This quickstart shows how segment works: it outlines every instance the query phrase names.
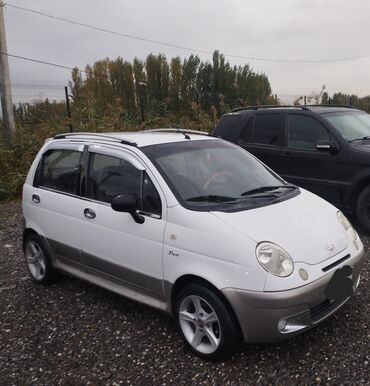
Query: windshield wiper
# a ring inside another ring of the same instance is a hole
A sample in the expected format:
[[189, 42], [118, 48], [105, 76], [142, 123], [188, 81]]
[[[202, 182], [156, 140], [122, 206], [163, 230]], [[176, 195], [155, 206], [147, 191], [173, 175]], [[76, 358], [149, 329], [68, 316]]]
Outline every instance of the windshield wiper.
[[290, 189], [295, 189], [298, 187], [294, 185], [276, 185], [274, 186], [264, 186], [246, 191], [242, 193], [241, 192], [241, 196], [248, 196], [262, 193], [269, 192], [283, 188]]
[[356, 139], [349, 140], [348, 143], [359, 141], [370, 139], [370, 136], [364, 136], [364, 137]]
[[236, 201], [236, 198], [230, 196], [214, 195], [205, 195], [201, 196], [196, 196], [186, 199], [186, 201], [201, 202], [209, 202], [216, 203], [225, 202]]
[[253, 189], [245, 192], [240, 195], [243, 197], [236, 197], [220, 195], [206, 195], [190, 197], [185, 201], [200, 202], [208, 202], [215, 203], [230, 202], [234, 202], [241, 199], [246, 196], [251, 196], [251, 198], [276, 198], [277, 194], [271, 191], [277, 190], [282, 188], [289, 189], [297, 189], [298, 187], [294, 185], [276, 185], [274, 186], [265, 186]]

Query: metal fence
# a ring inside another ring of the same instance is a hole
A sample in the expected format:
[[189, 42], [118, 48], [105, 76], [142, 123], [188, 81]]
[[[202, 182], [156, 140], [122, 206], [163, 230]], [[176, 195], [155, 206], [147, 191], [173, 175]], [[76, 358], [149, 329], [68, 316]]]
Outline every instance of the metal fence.
[[25, 103], [36, 104], [40, 102], [44, 102], [47, 100], [51, 102], [61, 102], [65, 101], [65, 85], [53, 85], [21, 84], [16, 84], [12, 84], [12, 94], [13, 104], [17, 106], [17, 105]]
[[[51, 103], [55, 102], [60, 103], [65, 103], [66, 107], [66, 113], [68, 116], [68, 92], [65, 85], [57, 84], [53, 85], [49, 84], [40, 84], [12, 83], [12, 95], [13, 103], [16, 108], [21, 105], [26, 104], [36, 106], [41, 103], [47, 102]], [[293, 105], [298, 104], [300, 105], [322, 103], [322, 98], [318, 99], [314, 95], [296, 94], [274, 94], [273, 96], [278, 103], [282, 105]], [[325, 102], [329, 104], [340, 104], [353, 105], [369, 112], [370, 110], [370, 97], [366, 98], [359, 98], [355, 96], [342, 94], [340, 101], [330, 98]], [[140, 112], [140, 103], [139, 105], [139, 114]], [[0, 110], [0, 118], [1, 116], [1, 108]]]

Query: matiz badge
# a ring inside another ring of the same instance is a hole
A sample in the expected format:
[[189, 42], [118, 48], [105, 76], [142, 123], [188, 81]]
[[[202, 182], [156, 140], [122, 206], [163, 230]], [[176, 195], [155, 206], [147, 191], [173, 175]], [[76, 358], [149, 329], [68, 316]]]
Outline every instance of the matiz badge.
[[335, 245], [332, 243], [328, 243], [325, 248], [327, 251], [333, 251], [335, 249]]

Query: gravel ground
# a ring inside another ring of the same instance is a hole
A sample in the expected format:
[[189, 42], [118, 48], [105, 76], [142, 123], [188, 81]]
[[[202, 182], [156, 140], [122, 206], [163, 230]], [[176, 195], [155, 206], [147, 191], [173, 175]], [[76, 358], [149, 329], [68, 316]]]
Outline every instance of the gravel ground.
[[[342, 309], [318, 327], [294, 339], [279, 344], [263, 345], [245, 345], [239, 354], [225, 363], [213, 363], [204, 361], [194, 356], [184, 348], [171, 318], [162, 313], [75, 279], [63, 276], [58, 284], [50, 287], [35, 285], [27, 276], [21, 250], [21, 211], [19, 201], [0, 205], [0, 385], [113, 385], [222, 385], [267, 384], [292, 385], [301, 384], [370, 385], [370, 289], [370, 265], [367, 259], [360, 286], [353, 299]], [[361, 236], [368, 249], [370, 238]]]

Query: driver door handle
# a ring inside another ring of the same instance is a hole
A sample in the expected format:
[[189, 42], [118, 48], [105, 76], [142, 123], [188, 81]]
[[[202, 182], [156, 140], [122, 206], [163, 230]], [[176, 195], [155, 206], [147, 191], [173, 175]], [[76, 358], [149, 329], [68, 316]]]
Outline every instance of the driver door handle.
[[84, 214], [87, 219], [93, 219], [97, 216], [96, 215], [95, 211], [89, 208], [85, 208], [87, 209], [84, 209]]

